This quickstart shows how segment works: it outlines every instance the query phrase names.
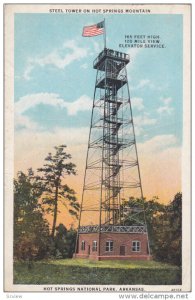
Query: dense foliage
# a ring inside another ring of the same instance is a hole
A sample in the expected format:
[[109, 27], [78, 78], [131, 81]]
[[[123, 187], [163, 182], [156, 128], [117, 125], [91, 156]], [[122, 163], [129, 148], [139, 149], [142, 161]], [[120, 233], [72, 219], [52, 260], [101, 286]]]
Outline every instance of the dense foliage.
[[46, 256], [48, 250], [50, 237], [49, 234], [49, 225], [47, 221], [43, 218], [43, 213], [39, 201], [38, 201], [43, 191], [43, 187], [40, 181], [35, 180], [33, 174], [32, 170], [29, 170], [28, 175], [24, 174], [23, 172], [19, 172], [17, 177], [14, 181], [14, 257], [18, 259], [26, 259], [31, 260], [35, 258], [40, 259]]
[[[14, 181], [14, 255], [15, 259], [21, 259], [30, 261], [47, 257], [54, 257], [61, 258], [72, 257], [74, 250], [76, 233], [72, 228], [68, 231], [62, 223], [56, 228], [57, 216], [59, 212], [59, 201], [66, 207], [68, 213], [77, 218], [77, 213], [79, 209], [79, 205], [76, 198], [74, 190], [64, 183], [64, 176], [67, 175], [76, 174], [75, 169], [75, 165], [70, 162], [65, 161], [71, 158], [70, 154], [67, 154], [64, 150], [66, 145], [55, 147], [56, 152], [53, 156], [50, 152], [46, 159], [46, 163], [43, 167], [38, 169], [42, 176], [35, 176], [34, 172], [29, 168], [28, 173], [18, 172], [17, 177]], [[49, 224], [44, 215], [52, 213], [53, 217], [53, 224], [50, 232]]]
[[[169, 262], [177, 265], [181, 265], [182, 261], [182, 221], [182, 193], [177, 193], [172, 201], [167, 205], [162, 204], [158, 202], [158, 198], [154, 197], [152, 200], [146, 201], [144, 200], [145, 217], [147, 225], [149, 235], [150, 247], [153, 257], [158, 260], [165, 262]], [[132, 209], [138, 208], [143, 205], [143, 201], [139, 199], [130, 198], [126, 204]], [[127, 225], [132, 225], [132, 218], [129, 218], [127, 214], [125, 221], [123, 222]], [[136, 220], [133, 220], [134, 224], [139, 222], [143, 217], [142, 215], [136, 214]]]
[[164, 207], [162, 211], [154, 217], [151, 223], [149, 223], [152, 228], [153, 229], [149, 231], [152, 232], [151, 240], [152, 242], [151, 248], [152, 246], [153, 253], [156, 258], [161, 261], [169, 262], [178, 265], [182, 265], [182, 193], [177, 193], [174, 198], [172, 202]]
[[68, 231], [66, 228], [63, 224], [59, 224], [59, 225], [56, 229], [56, 233], [54, 242], [55, 244], [55, 257], [60, 258], [72, 258], [73, 254], [75, 250], [76, 232], [73, 228], [70, 228]]

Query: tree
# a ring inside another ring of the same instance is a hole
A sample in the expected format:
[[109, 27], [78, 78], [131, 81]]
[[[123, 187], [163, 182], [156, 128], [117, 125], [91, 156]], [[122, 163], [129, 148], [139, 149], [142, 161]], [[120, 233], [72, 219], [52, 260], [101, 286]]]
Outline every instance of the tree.
[[[139, 213], [139, 209], [144, 207], [145, 213], [144, 213], [148, 231], [150, 247], [153, 257], [158, 260], [171, 263], [178, 265], [181, 265], [182, 237], [182, 193], [177, 193], [172, 201], [168, 205], [162, 204], [158, 202], [158, 197], [153, 197], [153, 199], [148, 201], [137, 198], [130, 197], [128, 201], [124, 201], [123, 205], [130, 208], [127, 210], [127, 214], [123, 214], [123, 221], [125, 225], [139, 225], [143, 220], [143, 214]], [[131, 213], [135, 213], [132, 216]]]
[[34, 178], [34, 174], [31, 168], [30, 170], [29, 168], [27, 176], [24, 172], [18, 172], [17, 177], [14, 181], [14, 256], [18, 259], [27, 259], [30, 261], [35, 258], [42, 258], [46, 256], [47, 251], [49, 243], [49, 226], [48, 221], [44, 220], [42, 210], [39, 201], [43, 191], [42, 183]]
[[56, 233], [54, 241], [55, 241], [55, 252], [56, 250], [55, 256], [58, 258], [72, 258], [75, 249], [76, 235], [76, 231], [71, 227], [68, 231], [66, 228], [63, 224], [59, 224], [59, 225], [56, 229]]
[[155, 201], [152, 203], [148, 200], [147, 204], [151, 209], [150, 213], [146, 208], [146, 215], [147, 223], [149, 231], [149, 236], [152, 253], [153, 257], [158, 260], [171, 263], [178, 265], [181, 265], [181, 258], [182, 232], [181, 228], [182, 220], [182, 193], [177, 193], [172, 201], [167, 205], [160, 204]]
[[157, 220], [163, 216], [166, 210], [166, 206], [163, 204], [158, 202], [158, 197], [153, 197], [151, 200], [145, 201], [144, 205], [145, 211], [145, 215], [148, 233], [150, 246], [151, 251], [154, 256], [155, 251], [154, 251], [156, 243], [155, 244], [156, 236], [156, 226]]
[[76, 230], [75, 231], [72, 227], [67, 231], [66, 242], [67, 252], [68, 258], [72, 258], [75, 251], [75, 246], [77, 233]]
[[[159, 203], [158, 201], [158, 197], [153, 197], [152, 200], [146, 201], [145, 197], [144, 199], [139, 198], [129, 197], [129, 200], [123, 200], [123, 204], [121, 208], [122, 216], [123, 221], [125, 225], [130, 225], [128, 226], [135, 225], [141, 225], [142, 223], [146, 221], [149, 231], [152, 230], [152, 223], [156, 215], [160, 214], [165, 211], [164, 210], [165, 206], [164, 205]], [[126, 209], [126, 213], [124, 213], [125, 211]]]
[[182, 262], [182, 193], [177, 193], [171, 203], [166, 206], [166, 210], [164, 214], [156, 220], [157, 222], [156, 228], [154, 228], [156, 232], [156, 238], [155, 242], [156, 246], [156, 252], [155, 250], [156, 257], [162, 261], [169, 262], [173, 263], [180, 266]]
[[45, 159], [46, 163], [45, 163], [43, 168], [39, 168], [38, 171], [42, 174], [36, 178], [44, 183], [44, 188], [45, 190], [43, 199], [43, 203], [47, 208], [47, 212], [53, 214], [53, 218], [52, 231], [51, 235], [54, 240], [56, 227], [58, 210], [59, 208], [59, 202], [61, 202], [66, 208], [70, 214], [78, 218], [79, 205], [75, 196], [76, 192], [63, 182], [66, 175], [76, 175], [75, 166], [72, 162], [66, 160], [71, 159], [71, 155], [65, 152], [66, 145], [61, 145], [56, 147], [55, 148], [55, 153], [53, 154], [49, 153]]
[[60, 225], [56, 228], [55, 245], [55, 252], [56, 250], [55, 256], [57, 256], [59, 258], [63, 258], [67, 257], [66, 240], [67, 231], [66, 227], [62, 224], [58, 224]]

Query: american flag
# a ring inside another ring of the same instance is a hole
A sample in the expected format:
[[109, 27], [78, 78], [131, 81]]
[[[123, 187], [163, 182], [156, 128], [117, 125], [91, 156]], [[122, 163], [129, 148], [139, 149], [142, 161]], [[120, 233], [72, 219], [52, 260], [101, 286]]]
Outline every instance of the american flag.
[[89, 26], [85, 26], [83, 29], [83, 31], [82, 36], [85, 37], [89, 37], [103, 34], [104, 32], [104, 21], [101, 22], [94, 25]]

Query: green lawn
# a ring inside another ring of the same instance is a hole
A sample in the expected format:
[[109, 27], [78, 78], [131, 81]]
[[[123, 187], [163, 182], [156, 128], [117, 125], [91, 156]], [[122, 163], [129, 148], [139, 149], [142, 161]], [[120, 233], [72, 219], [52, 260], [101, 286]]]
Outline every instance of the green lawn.
[[181, 284], [181, 273], [180, 268], [172, 265], [151, 261], [96, 261], [84, 259], [65, 259], [61, 260], [51, 260], [34, 262], [31, 268], [29, 270], [27, 262], [16, 262], [14, 265], [14, 284], [90, 284], [97, 284], [106, 285], [110, 284], [121, 285], [143, 284], [150, 285], [160, 285]]

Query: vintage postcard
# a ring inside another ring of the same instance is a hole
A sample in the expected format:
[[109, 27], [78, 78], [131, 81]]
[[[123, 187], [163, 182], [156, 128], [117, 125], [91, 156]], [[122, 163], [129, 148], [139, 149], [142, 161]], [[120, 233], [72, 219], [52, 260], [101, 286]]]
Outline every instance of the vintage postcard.
[[93, 4], [5, 4], [4, 9], [4, 34], [5, 48], [4, 57], [5, 119], [5, 247], [4, 288], [6, 292], [83, 292], [96, 293], [107, 292], [123, 294], [136, 292], [143, 299], [146, 292], [191, 292], [191, 164], [190, 157], [191, 133], [191, 6], [178, 4]]

